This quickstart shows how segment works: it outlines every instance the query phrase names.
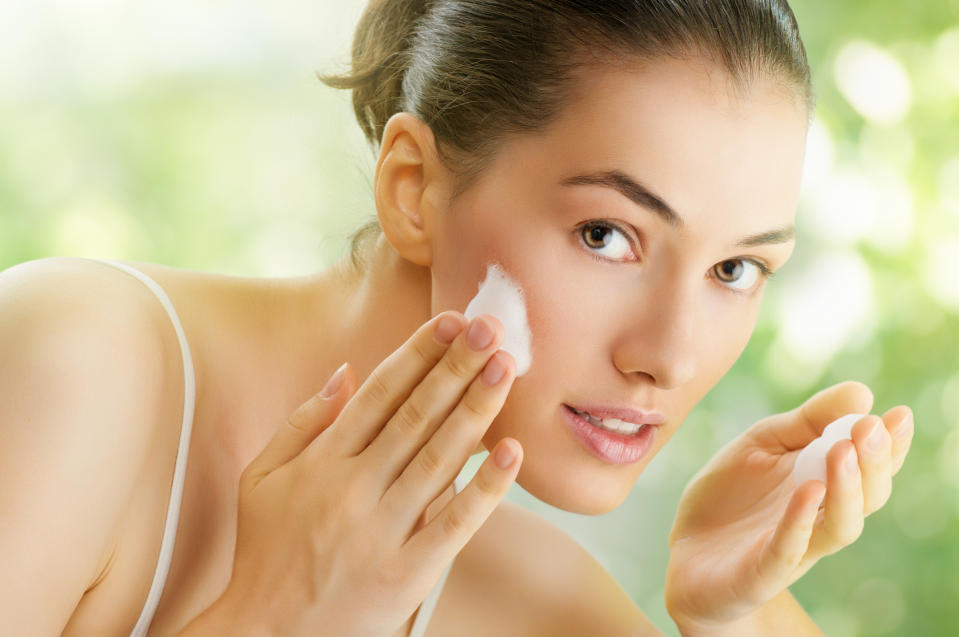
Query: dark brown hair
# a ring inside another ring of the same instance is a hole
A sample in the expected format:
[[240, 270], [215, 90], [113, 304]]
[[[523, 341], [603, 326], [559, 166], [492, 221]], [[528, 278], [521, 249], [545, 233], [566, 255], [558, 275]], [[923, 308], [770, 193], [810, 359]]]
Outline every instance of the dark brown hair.
[[[439, 154], [458, 178], [454, 196], [462, 192], [493, 156], [497, 145], [506, 135], [537, 131], [549, 124], [569, 95], [575, 68], [590, 61], [705, 55], [724, 65], [736, 86], [745, 87], [757, 76], [774, 78], [798, 93], [811, 115], [814, 100], [808, 63], [795, 17], [786, 0], [371, 0], [358, 23], [353, 41], [351, 73], [339, 76], [320, 76], [326, 85], [353, 90], [352, 101], [357, 120], [374, 149], [378, 148], [387, 119], [397, 112], [412, 112], [433, 130]], [[381, 231], [375, 218], [351, 235], [351, 257], [356, 267], [360, 244]]]

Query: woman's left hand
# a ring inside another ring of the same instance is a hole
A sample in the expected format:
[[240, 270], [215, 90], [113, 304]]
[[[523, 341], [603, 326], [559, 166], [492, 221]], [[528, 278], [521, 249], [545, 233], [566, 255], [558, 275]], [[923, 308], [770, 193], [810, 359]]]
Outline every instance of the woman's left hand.
[[[868, 414], [874, 401], [870, 389], [859, 382], [845, 382], [820, 391], [795, 410], [762, 419], [719, 451], [690, 481], [681, 498], [669, 541], [671, 553], [667, 571], [665, 596], [667, 609], [678, 625], [719, 628], [751, 613], [786, 589], [822, 558], [854, 542], [862, 532], [865, 517], [885, 505], [891, 494], [891, 479], [901, 468], [913, 437], [913, 416], [906, 405], [892, 408], [881, 417], [867, 416], [853, 425], [852, 440], [841, 440], [827, 453], [827, 483], [812, 479], [799, 486], [793, 483], [792, 470], [799, 452], [837, 418], [850, 413]], [[875, 425], [875, 447], [866, 439]], [[848, 470], [842, 469], [848, 456], [851, 460]]]

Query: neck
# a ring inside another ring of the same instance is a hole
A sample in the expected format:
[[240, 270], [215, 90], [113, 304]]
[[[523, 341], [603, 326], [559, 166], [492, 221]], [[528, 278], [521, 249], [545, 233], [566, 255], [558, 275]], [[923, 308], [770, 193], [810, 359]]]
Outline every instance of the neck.
[[[269, 375], [280, 394], [269, 397], [270, 405], [257, 407], [271, 413], [281, 410], [286, 416], [318, 392], [341, 364], [348, 362], [354, 369], [359, 387], [376, 367], [407, 340], [431, 315], [431, 273], [429, 268], [416, 265], [402, 258], [381, 234], [370, 248], [366, 266], [361, 272], [353, 268], [349, 254], [324, 271], [310, 276], [287, 280], [288, 287], [281, 297], [286, 301], [270, 303], [271, 315], [279, 326], [270, 330], [275, 335], [256, 356], [260, 364], [248, 390], [254, 391], [264, 374]], [[276, 432], [276, 419], [266, 418], [237, 440], [231, 452], [237, 475], [264, 447]], [[236, 423], [249, 416], [244, 413], [232, 414], [233, 401], [220, 406], [223, 415], [219, 418], [228, 429], [215, 435], [220, 441], [238, 438]], [[250, 330], [252, 341], [262, 340], [263, 327]], [[235, 379], [235, 373], [225, 370], [222, 377]], [[473, 453], [485, 451], [479, 441]], [[243, 403], [245, 411], [251, 406]]]
[[337, 300], [328, 310], [333, 327], [325, 339], [328, 348], [323, 354], [323, 358], [330, 366], [326, 379], [344, 362], [349, 362], [357, 374], [357, 380], [361, 384], [375, 367], [406, 341], [410, 335], [431, 317], [431, 276], [429, 268], [413, 264], [402, 257], [383, 235], [379, 235], [369, 251], [366, 268], [360, 273], [353, 269], [348, 255], [330, 270], [332, 298]]

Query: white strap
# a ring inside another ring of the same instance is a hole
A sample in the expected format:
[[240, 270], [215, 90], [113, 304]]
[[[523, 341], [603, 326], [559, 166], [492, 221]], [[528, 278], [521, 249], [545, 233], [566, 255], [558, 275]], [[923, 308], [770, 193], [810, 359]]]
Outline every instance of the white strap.
[[137, 622], [131, 633], [131, 637], [145, 637], [151, 623], [162, 594], [172, 559], [184, 483], [194, 415], [195, 397], [195, 378], [191, 352], [179, 318], [169, 298], [160, 286], [151, 278], [140, 271], [119, 262], [100, 259], [93, 259], [113, 266], [127, 272], [141, 281], [153, 292], [172, 320], [175, 329], [184, 363], [184, 389], [185, 395], [182, 424], [170, 498], [157, 567], [152, 582], [145, 605]]

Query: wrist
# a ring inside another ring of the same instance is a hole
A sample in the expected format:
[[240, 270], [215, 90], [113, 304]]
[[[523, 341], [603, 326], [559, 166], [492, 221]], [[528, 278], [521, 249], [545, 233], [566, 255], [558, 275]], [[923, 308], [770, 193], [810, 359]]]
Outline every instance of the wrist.
[[682, 637], [739, 637], [756, 634], [751, 628], [752, 624], [748, 617], [726, 623], [703, 623], [679, 616], [671, 616]]
[[666, 608], [683, 637], [744, 637], [753, 636], [760, 637], [783, 633], [785, 627], [789, 627], [789, 635], [808, 637], [825, 637], [820, 629], [806, 613], [787, 589], [783, 589], [778, 595], [764, 604], [737, 618], [726, 621], [708, 621], [693, 619], [683, 613]]

